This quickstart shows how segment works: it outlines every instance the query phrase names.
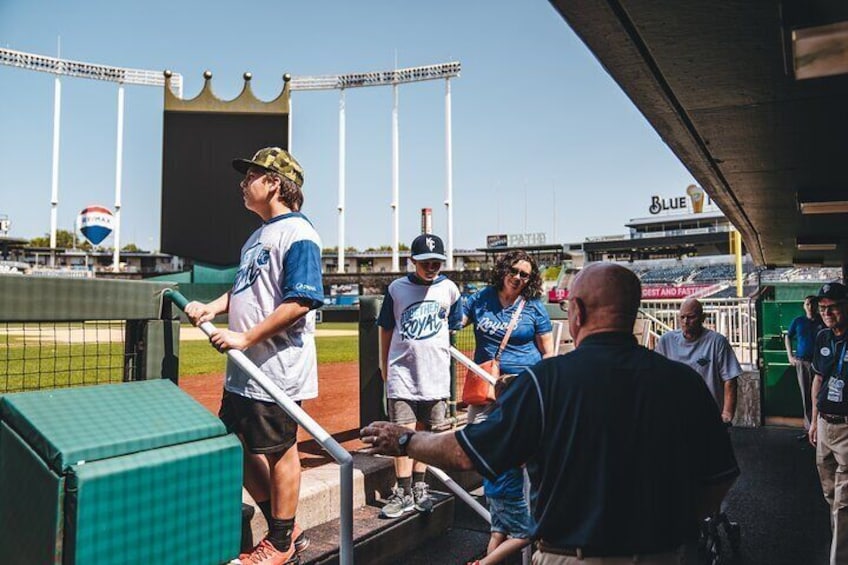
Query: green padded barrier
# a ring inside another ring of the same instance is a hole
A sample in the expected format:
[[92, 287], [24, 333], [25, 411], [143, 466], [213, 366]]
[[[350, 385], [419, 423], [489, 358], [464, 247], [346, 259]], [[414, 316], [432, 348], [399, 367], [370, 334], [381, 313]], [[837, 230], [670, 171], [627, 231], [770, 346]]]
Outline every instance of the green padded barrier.
[[48, 464], [58, 474], [62, 474], [68, 466], [84, 461], [93, 461], [160, 447], [224, 435], [226, 431], [222, 423], [186, 393], [169, 380], [151, 380], [105, 385], [9, 394], [0, 398], [0, 420], [8, 423]]
[[220, 565], [238, 556], [241, 528], [242, 445], [215, 416], [168, 380], [156, 380], [12, 394], [0, 398], [0, 563], [123, 564], [165, 564]]
[[65, 525], [65, 552], [76, 557], [75, 563], [108, 565], [145, 564], [199, 564], [219, 565], [237, 557], [241, 535], [242, 457], [241, 444], [234, 435], [211, 439], [123, 456], [72, 467], [67, 478]]
[[62, 517], [61, 512], [64, 484], [64, 478], [53, 473], [26, 443], [4, 423], [0, 423], [0, 525], [0, 562], [5, 563], [19, 563], [50, 564], [62, 562]]

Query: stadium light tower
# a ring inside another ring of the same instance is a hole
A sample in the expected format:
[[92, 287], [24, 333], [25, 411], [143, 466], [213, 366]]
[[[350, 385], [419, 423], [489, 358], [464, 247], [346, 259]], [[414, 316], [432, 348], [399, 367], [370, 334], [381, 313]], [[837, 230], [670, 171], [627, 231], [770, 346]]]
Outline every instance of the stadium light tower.
[[345, 241], [344, 233], [345, 225], [345, 90], [351, 88], [385, 86], [393, 86], [392, 133], [392, 197], [390, 205], [392, 209], [393, 238], [392, 245], [392, 269], [396, 272], [400, 270], [399, 259], [399, 225], [398, 88], [400, 84], [442, 79], [446, 81], [445, 109], [446, 113], [446, 165], [447, 169], [445, 206], [447, 210], [447, 270], [453, 269], [452, 167], [450, 78], [459, 77], [460, 69], [459, 61], [439, 64], [406, 68], [387, 71], [333, 75], [293, 77], [290, 83], [291, 90], [340, 90], [339, 121], [339, 176], [338, 199], [339, 225], [338, 244], [338, 261], [337, 272], [344, 273]]
[[[67, 76], [113, 82], [118, 83], [118, 104], [114, 225], [113, 238], [114, 247], [112, 268], [116, 273], [119, 269], [120, 251], [120, 222], [123, 136], [124, 84], [163, 87], [165, 83], [162, 72], [109, 66], [75, 61], [0, 48], [0, 64], [24, 69], [50, 73], [55, 75], [53, 146], [53, 156], [51, 190], [51, 230], [50, 234], [51, 266], [55, 265], [59, 178], [59, 139], [61, 104], [61, 87], [60, 76]], [[182, 76], [174, 72], [171, 83], [182, 97]]]
[[[338, 272], [344, 273], [345, 226], [345, 89], [391, 85], [394, 91], [393, 118], [393, 180], [391, 205], [393, 217], [393, 271], [399, 271], [399, 215], [398, 116], [398, 88], [400, 84], [445, 79], [446, 171], [445, 204], [447, 212], [447, 269], [453, 269], [452, 161], [450, 79], [460, 75], [459, 61], [383, 71], [334, 75], [291, 77], [290, 90], [340, 90], [339, 121], [339, 217]], [[59, 128], [61, 104], [61, 91], [60, 76], [70, 76], [118, 83], [118, 117], [115, 197], [113, 270], [119, 270], [121, 189], [123, 140], [124, 84], [165, 87], [165, 78], [162, 72], [92, 64], [0, 48], [0, 64], [49, 73], [56, 75], [56, 91], [54, 105], [53, 176], [51, 198], [51, 252], [55, 256], [58, 201]], [[170, 84], [175, 89], [178, 98], [182, 98], [182, 75], [170, 72]], [[291, 132], [292, 120], [289, 118], [289, 151], [293, 144]]]

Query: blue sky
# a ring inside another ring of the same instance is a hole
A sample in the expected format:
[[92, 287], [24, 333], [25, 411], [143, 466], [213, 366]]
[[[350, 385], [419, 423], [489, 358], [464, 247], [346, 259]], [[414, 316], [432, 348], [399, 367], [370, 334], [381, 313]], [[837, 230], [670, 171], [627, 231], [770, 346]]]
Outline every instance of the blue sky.
[[[0, 0], [0, 46], [55, 57], [60, 37], [62, 58], [108, 65], [155, 70], [171, 69], [184, 76], [184, 98], [194, 97], [202, 88], [204, 69], [213, 71], [213, 89], [220, 98], [233, 99], [242, 88], [244, 71], [253, 73], [252, 87], [259, 98], [269, 100], [280, 94], [283, 73], [299, 76], [386, 70], [401, 67], [460, 61], [462, 76], [452, 81], [455, 247], [483, 247], [486, 234], [545, 232], [549, 241], [579, 241], [588, 236], [622, 233], [627, 219], [647, 216], [651, 195], [680, 196], [693, 179], [549, 3], [542, 0], [463, 1], [283, 1], [266, 5], [228, 2]], [[53, 75], [0, 66], [0, 213], [12, 220], [11, 236], [31, 238], [49, 232], [53, 121]], [[65, 77], [62, 81], [59, 228], [71, 229], [78, 211], [92, 203], [113, 208], [117, 117], [117, 84]], [[346, 93], [347, 183], [346, 244], [362, 248], [391, 243], [391, 88], [354, 89]], [[432, 207], [434, 231], [445, 234], [444, 82], [434, 81], [401, 87], [399, 102], [400, 154], [400, 240], [407, 243], [418, 233], [420, 208]], [[121, 244], [132, 242], [145, 249], [158, 249], [161, 187], [162, 91], [154, 87], [126, 86]], [[293, 92], [293, 152], [306, 170], [306, 211], [328, 248], [337, 244], [338, 92]], [[233, 204], [242, 205], [234, 184]]]

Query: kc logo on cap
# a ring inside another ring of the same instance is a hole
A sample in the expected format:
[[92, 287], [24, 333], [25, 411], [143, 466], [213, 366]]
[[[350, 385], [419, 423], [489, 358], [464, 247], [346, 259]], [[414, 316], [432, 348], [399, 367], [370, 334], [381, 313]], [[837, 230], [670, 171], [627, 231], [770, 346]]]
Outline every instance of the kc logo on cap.
[[438, 236], [431, 234], [421, 234], [412, 242], [411, 249], [411, 258], [416, 261], [433, 260], [446, 261], [444, 246], [442, 240]]

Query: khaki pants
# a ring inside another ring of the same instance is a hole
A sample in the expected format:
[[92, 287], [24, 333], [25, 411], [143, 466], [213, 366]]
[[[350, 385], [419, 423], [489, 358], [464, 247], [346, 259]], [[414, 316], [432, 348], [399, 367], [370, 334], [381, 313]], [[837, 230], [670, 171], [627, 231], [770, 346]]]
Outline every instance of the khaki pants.
[[797, 375], [797, 379], [801, 395], [804, 418], [804, 428], [808, 431], [810, 427], [812, 410], [811, 387], [813, 376], [811, 362], [806, 360], [796, 359], [795, 366]]
[[848, 564], [848, 424], [830, 424], [819, 417], [817, 429], [817, 437], [816, 460], [824, 496], [831, 510], [832, 542], [830, 556], [830, 565]]
[[575, 556], [569, 556], [537, 551], [533, 554], [532, 565], [631, 565], [635, 563], [642, 565], [679, 565], [681, 562], [681, 552], [679, 551], [657, 554], [641, 555], [630, 557], [595, 557], [579, 559]]

